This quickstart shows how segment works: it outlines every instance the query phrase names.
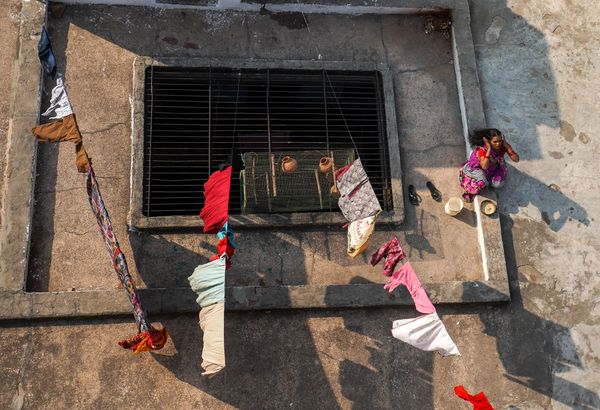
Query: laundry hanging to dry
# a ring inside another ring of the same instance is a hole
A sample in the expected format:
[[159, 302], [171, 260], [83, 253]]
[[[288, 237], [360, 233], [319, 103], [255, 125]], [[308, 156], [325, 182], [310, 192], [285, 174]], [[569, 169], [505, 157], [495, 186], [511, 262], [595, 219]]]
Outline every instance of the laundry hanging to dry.
[[393, 272], [397, 264], [406, 257], [405, 253], [396, 236], [393, 239], [383, 244], [372, 256], [370, 260], [371, 265], [374, 266], [380, 262], [382, 258], [385, 258], [384, 269], [384, 275], [389, 277], [393, 275]]
[[225, 271], [230, 268], [235, 248], [234, 233], [228, 222], [228, 209], [232, 170], [230, 165], [221, 170], [213, 172], [204, 186], [205, 204], [199, 215], [204, 220], [204, 233], [216, 233], [218, 238], [217, 249], [217, 255], [210, 258], [210, 262], [197, 266], [188, 280], [193, 291], [198, 295], [197, 302], [200, 307], [199, 318], [200, 329], [203, 333], [202, 364], [203, 376], [212, 377], [225, 367], [224, 334], [225, 278]]
[[89, 202], [93, 212], [96, 217], [100, 233], [102, 237], [118, 277], [126, 291], [133, 308], [133, 312], [136, 323], [138, 327], [138, 334], [130, 339], [119, 342], [122, 347], [131, 350], [135, 353], [161, 349], [165, 344], [168, 338], [168, 333], [165, 328], [157, 329], [152, 326], [145, 313], [140, 303], [139, 296], [128, 269], [125, 257], [121, 250], [116, 237], [113, 231], [111, 222], [100, 192], [92, 165], [90, 163], [87, 181], [87, 189]]
[[225, 366], [224, 333], [225, 273], [227, 256], [225, 252], [221, 257], [211, 262], [197, 266], [188, 280], [193, 291], [198, 294], [197, 302], [200, 306], [199, 321], [203, 336], [202, 362], [203, 376], [211, 376], [222, 370]]
[[386, 290], [391, 293], [395, 288], [401, 284], [407, 288], [415, 304], [416, 310], [425, 315], [414, 318], [397, 320], [393, 322], [392, 333], [394, 337], [422, 350], [429, 351], [437, 351], [443, 356], [460, 356], [460, 352], [448, 333], [443, 323], [438, 316], [435, 308], [428, 297], [411, 265], [408, 261], [396, 272], [392, 276], [385, 286]]
[[202, 218], [204, 223], [204, 233], [216, 233], [224, 226], [227, 221], [232, 171], [232, 166], [228, 166], [222, 170], [216, 171], [212, 173], [207, 181], [204, 185], [204, 189], [205, 203], [203, 208], [200, 213], [200, 218]]
[[[56, 121], [38, 125], [32, 128], [32, 132], [40, 141], [57, 142], [69, 141], [74, 143], [76, 156], [75, 163], [79, 172], [84, 173], [88, 171], [90, 164], [90, 160], [84, 147], [81, 134], [79, 130], [75, 115], [72, 110], [71, 104], [65, 86], [64, 77], [62, 74], [58, 74], [55, 85], [52, 91], [50, 106], [41, 116], [48, 116]], [[51, 115], [54, 111], [54, 116]]]
[[384, 274], [390, 278], [383, 288], [391, 294], [399, 285], [405, 285], [415, 305], [416, 310], [424, 315], [413, 318], [393, 321], [392, 336], [422, 350], [429, 351], [437, 351], [443, 356], [455, 356], [460, 355], [457, 347], [450, 337], [443, 323], [440, 319], [433, 304], [427, 295], [411, 264], [407, 262], [396, 271], [391, 273], [400, 261], [405, 260], [405, 254], [397, 238], [396, 236], [391, 240], [383, 244], [371, 257], [371, 263], [374, 267], [385, 257]]
[[122, 347], [129, 349], [136, 353], [161, 349], [165, 344], [168, 338], [168, 333], [166, 329], [157, 329], [152, 326], [141, 305], [139, 296], [128, 269], [126, 260], [113, 231], [111, 222], [103, 201], [91, 162], [83, 145], [82, 137], [66, 90], [66, 85], [62, 74], [56, 75], [56, 61], [52, 52], [50, 40], [44, 27], [39, 45], [39, 56], [45, 73], [56, 79], [56, 84], [52, 91], [49, 108], [42, 115], [57, 120], [52, 122], [37, 126], [32, 129], [33, 134], [41, 141], [61, 142], [68, 141], [75, 143], [76, 165], [79, 172], [87, 172], [87, 190], [89, 203], [96, 218], [100, 232], [114, 268], [120, 281], [127, 293], [133, 308], [133, 313], [138, 329], [138, 334], [130, 339], [119, 342]]
[[368, 246], [369, 237], [373, 234], [377, 217], [381, 211], [381, 207], [372, 187], [368, 177], [362, 165], [360, 157], [351, 164], [336, 170], [336, 182], [340, 195], [338, 201], [338, 205], [342, 213], [349, 223], [348, 230], [348, 246], [347, 253], [354, 258], [365, 250]]

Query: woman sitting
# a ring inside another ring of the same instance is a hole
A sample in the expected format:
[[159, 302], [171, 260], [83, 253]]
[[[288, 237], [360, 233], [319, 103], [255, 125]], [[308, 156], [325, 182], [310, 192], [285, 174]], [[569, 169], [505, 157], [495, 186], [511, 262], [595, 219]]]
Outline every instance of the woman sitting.
[[507, 173], [507, 168], [504, 161], [504, 155], [508, 154], [512, 161], [519, 162], [519, 156], [513, 149], [498, 129], [492, 128], [488, 129], [482, 129], [471, 132], [469, 136], [469, 141], [473, 149], [468, 160], [462, 165], [460, 173], [460, 184], [464, 191], [463, 198], [466, 202], [472, 202], [474, 197], [480, 193], [486, 186], [490, 185], [494, 188], [500, 188], [504, 184]]

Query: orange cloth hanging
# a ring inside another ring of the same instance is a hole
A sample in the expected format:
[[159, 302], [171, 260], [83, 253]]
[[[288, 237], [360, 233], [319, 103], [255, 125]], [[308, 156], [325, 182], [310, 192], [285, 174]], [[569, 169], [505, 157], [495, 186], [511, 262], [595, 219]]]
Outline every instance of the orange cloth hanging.
[[57, 142], [70, 141], [75, 143], [76, 159], [76, 166], [79, 172], [84, 173], [89, 171], [90, 161], [86, 151], [83, 146], [82, 137], [76, 121], [75, 114], [71, 114], [56, 121], [36, 126], [32, 128], [32, 132], [39, 140], [44, 141]]

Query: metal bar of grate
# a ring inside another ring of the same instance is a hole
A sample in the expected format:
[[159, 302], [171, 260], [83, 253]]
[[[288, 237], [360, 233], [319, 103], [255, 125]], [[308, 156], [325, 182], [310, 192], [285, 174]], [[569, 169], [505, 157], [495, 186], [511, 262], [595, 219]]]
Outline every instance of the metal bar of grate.
[[[295, 153], [321, 151], [325, 154], [334, 150], [352, 150], [353, 146], [348, 134], [347, 125], [356, 143], [357, 149], [379, 200], [387, 210], [392, 206], [386, 194], [390, 184], [382, 85], [377, 71], [336, 71], [310, 70], [158, 67], [147, 68], [145, 84], [143, 212], [147, 216], [196, 215], [203, 206], [203, 184], [219, 164], [229, 159], [233, 146], [237, 155], [251, 152], [260, 153]], [[242, 213], [244, 196], [239, 173], [234, 173], [231, 188], [230, 213]], [[290, 184], [289, 189], [301, 191], [302, 185], [294, 178], [282, 179]], [[324, 211], [336, 211], [336, 202], [330, 200]], [[278, 188], [284, 188], [269, 183], [271, 190]], [[263, 174], [259, 182], [264, 185], [265, 181]]]

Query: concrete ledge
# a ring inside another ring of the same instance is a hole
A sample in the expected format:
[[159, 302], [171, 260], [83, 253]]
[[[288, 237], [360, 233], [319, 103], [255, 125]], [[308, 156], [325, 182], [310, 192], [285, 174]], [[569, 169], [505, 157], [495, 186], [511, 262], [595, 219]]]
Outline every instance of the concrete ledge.
[[[379, 306], [409, 306], [414, 304], [405, 288], [390, 297], [383, 288], [383, 284], [351, 284], [349, 285], [319, 285], [264, 287], [226, 287], [226, 309], [232, 311], [282, 309], [359, 308]], [[10, 291], [0, 292], [0, 320], [10, 320], [73, 317], [87, 317], [125, 315], [131, 314], [131, 306], [124, 290], [98, 290], [96, 291], [50, 292], [34, 292]], [[482, 281], [431, 283], [424, 284], [433, 303], [439, 304], [489, 303], [508, 302], [510, 298], [507, 281]], [[197, 295], [188, 288], [174, 288], [172, 289], [140, 289], [140, 296], [145, 309], [151, 314], [164, 314], [196, 312], [200, 309], [195, 301]]]
[[45, 17], [45, 3], [23, 1], [20, 16], [19, 42], [18, 59], [13, 77], [15, 81], [15, 88], [11, 104], [11, 116], [8, 135], [7, 161], [4, 185], [2, 209], [3, 215], [2, 219], [3, 223], [0, 232], [0, 289], [15, 290], [24, 289], [27, 272], [33, 203], [36, 145], [35, 137], [31, 133], [31, 128], [37, 124], [39, 113], [40, 79], [40, 68], [37, 55], [37, 46]]

